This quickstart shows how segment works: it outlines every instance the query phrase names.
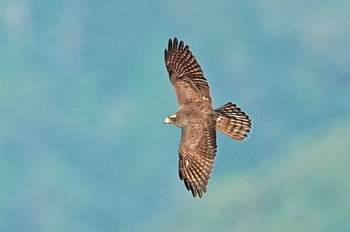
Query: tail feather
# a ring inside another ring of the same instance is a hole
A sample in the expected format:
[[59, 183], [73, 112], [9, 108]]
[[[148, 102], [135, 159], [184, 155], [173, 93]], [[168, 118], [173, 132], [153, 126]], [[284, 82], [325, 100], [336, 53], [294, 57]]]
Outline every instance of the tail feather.
[[245, 138], [249, 136], [247, 134], [249, 133], [252, 126], [251, 120], [250, 120], [249, 116], [244, 113], [241, 109], [237, 107], [237, 105], [230, 102], [216, 109], [215, 111], [217, 115], [217, 121], [216, 128], [225, 134], [232, 138], [240, 141], [245, 139]]

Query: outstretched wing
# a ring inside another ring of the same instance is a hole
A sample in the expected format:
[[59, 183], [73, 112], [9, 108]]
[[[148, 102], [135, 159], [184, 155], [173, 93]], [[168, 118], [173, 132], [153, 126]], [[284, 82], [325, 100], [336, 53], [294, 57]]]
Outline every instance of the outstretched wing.
[[181, 141], [179, 149], [179, 173], [180, 179], [184, 181], [187, 190], [191, 191], [195, 198], [198, 194], [201, 198], [206, 191], [206, 189], [214, 164], [214, 160], [216, 153], [216, 132], [215, 123], [212, 123], [212, 125], [206, 128], [194, 126], [187, 126], [182, 128], [182, 134]]
[[183, 40], [178, 43], [177, 37], [173, 40], [169, 39], [168, 48], [169, 49], [165, 49], [165, 62], [167, 70], [168, 71], [170, 80], [175, 90], [177, 97], [179, 105], [185, 104], [191, 102], [197, 102], [208, 101], [211, 105], [210, 89], [206, 79], [205, 78], [202, 70], [195, 57], [189, 49], [188, 45], [184, 46]]

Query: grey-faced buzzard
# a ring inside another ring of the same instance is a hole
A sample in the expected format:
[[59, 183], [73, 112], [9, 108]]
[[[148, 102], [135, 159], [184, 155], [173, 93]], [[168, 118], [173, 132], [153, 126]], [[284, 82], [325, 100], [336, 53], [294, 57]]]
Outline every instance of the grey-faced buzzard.
[[183, 129], [182, 130], [181, 140], [178, 152], [179, 156], [179, 173], [180, 179], [184, 181], [186, 188], [191, 192], [195, 198], [198, 194], [201, 198], [206, 191], [208, 183], [213, 167], [217, 148], [216, 137], [216, 129], [236, 140], [240, 141], [245, 139], [251, 128], [251, 121], [248, 116], [239, 108], [234, 104], [230, 102], [214, 110], [212, 104], [209, 86], [201, 68], [187, 45], [185, 47], [183, 41], [178, 42], [177, 37], [173, 40], [169, 39], [168, 49], [165, 49], [165, 62], [170, 80], [176, 93], [179, 107], [177, 112], [167, 117], [163, 123], [173, 124]]

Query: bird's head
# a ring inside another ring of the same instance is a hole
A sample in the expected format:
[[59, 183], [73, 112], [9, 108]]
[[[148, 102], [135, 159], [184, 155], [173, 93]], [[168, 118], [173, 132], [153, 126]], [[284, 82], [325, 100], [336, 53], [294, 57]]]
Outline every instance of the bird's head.
[[173, 114], [171, 115], [170, 115], [166, 118], [165, 119], [163, 123], [166, 124], [172, 124], [177, 126], [180, 127], [179, 124], [177, 114]]

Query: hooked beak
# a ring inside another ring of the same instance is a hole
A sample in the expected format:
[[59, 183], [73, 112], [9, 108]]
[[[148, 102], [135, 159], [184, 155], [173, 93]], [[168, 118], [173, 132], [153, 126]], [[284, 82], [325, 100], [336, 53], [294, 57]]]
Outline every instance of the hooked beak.
[[169, 118], [168, 117], [164, 119], [166, 120], [163, 121], [163, 124], [170, 124], [170, 122], [171, 122]]

